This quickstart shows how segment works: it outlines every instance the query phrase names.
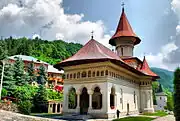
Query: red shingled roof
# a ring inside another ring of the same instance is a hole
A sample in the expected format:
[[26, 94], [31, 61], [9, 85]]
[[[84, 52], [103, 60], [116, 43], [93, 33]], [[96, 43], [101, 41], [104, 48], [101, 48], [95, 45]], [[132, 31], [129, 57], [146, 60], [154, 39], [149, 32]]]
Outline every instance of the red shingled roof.
[[73, 56], [61, 62], [62, 63], [74, 61], [80, 60], [99, 59], [110, 59], [121, 60], [119, 56], [118, 56], [112, 51], [95, 40], [93, 39], [92, 39], [87, 43]]
[[115, 33], [109, 41], [109, 44], [113, 45], [114, 47], [116, 44], [114, 40], [115, 38], [122, 37], [134, 37], [135, 39], [134, 43], [135, 45], [140, 43], [140, 41], [141, 41], [139, 37], [134, 33], [132, 28], [128, 21], [128, 20], [124, 11], [124, 8], [123, 8], [119, 23], [117, 29]]
[[151, 71], [151, 70], [144, 56], [143, 62], [141, 66], [141, 68], [139, 68], [140, 71], [147, 75], [155, 77], [160, 77], [158, 75]]

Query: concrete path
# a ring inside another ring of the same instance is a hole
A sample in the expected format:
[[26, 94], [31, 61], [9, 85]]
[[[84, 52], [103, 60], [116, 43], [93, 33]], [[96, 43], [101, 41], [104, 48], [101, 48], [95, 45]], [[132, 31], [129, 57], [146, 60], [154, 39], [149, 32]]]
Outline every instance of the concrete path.
[[1, 110], [0, 111], [0, 121], [62, 121], [60, 120], [50, 119], [37, 117], [24, 115], [20, 114], [7, 111]]
[[175, 121], [175, 119], [174, 115], [167, 115], [167, 116], [156, 118], [158, 119], [152, 120], [155, 121]]

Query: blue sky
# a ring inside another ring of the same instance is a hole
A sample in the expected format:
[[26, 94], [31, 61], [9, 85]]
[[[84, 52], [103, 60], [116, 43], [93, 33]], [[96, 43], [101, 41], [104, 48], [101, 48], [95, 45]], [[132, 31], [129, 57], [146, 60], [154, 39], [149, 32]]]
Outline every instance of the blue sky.
[[[168, 32], [169, 33], [163, 34], [166, 32], [161, 32], [159, 31], [163, 31], [162, 28], [167, 29], [169, 29], [168, 22], [166, 22], [166, 19], [172, 14], [170, 0], [126, 0], [125, 3], [125, 11], [130, 23], [132, 26], [135, 32], [142, 40], [141, 44], [137, 47], [136, 48], [135, 54], [138, 55], [144, 53], [150, 53], [148, 52], [156, 53], [160, 51], [160, 47], [165, 44], [169, 42], [169, 37], [173, 35], [174, 34], [176, 30], [175, 29], [176, 26], [178, 21], [174, 19], [174, 27], [172, 27], [172, 31]], [[114, 1], [106, 0], [74, 0], [76, 1], [70, 0], [65, 0], [63, 4], [66, 13], [74, 14], [78, 13], [79, 14], [83, 13], [84, 15], [84, 20], [96, 21], [97, 20], [102, 20], [107, 28], [107, 33], [113, 30], [114, 31], [116, 30], [117, 24], [119, 20], [119, 15], [120, 17], [122, 6], [121, 8], [122, 0], [112, 0]]]
[[61, 39], [67, 42], [77, 42], [83, 44], [87, 43], [91, 36], [91, 31], [94, 30], [94, 38], [101, 43], [110, 48], [112, 48], [108, 43], [108, 41], [113, 34], [112, 31], [115, 31], [121, 14], [121, 5], [123, 1], [125, 4], [125, 11], [129, 21], [132, 27], [135, 32], [142, 40], [140, 44], [135, 47], [134, 55], [142, 59], [144, 54], [145, 53], [147, 59], [150, 66], [158, 67], [163, 68], [170, 70], [174, 70], [180, 63], [180, 41], [180, 0], [111, 0], [44, 0], [1, 0], [0, 5], [0, 36], [7, 37], [11, 36], [16, 37], [34, 37], [38, 36], [49, 41], [57, 39]]

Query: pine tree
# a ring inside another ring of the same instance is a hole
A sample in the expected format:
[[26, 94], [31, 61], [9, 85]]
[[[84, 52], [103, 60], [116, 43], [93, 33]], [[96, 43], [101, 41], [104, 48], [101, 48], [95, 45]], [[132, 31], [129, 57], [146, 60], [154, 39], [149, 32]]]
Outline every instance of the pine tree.
[[42, 64], [39, 69], [38, 75], [39, 73], [39, 75], [37, 79], [39, 84], [45, 85], [47, 80], [45, 69], [45, 68]]
[[177, 68], [174, 74], [174, 113], [176, 120], [176, 121], [180, 121], [180, 102], [179, 104], [180, 100], [180, 68]]
[[4, 75], [3, 80], [3, 88], [7, 90], [7, 92], [8, 96], [12, 96], [15, 89], [15, 82], [14, 78], [13, 65], [9, 64], [6, 64], [5, 67]]
[[16, 58], [16, 60], [14, 64], [14, 78], [16, 82], [17, 87], [18, 86], [21, 86], [27, 83], [24, 72], [24, 65], [23, 61], [19, 58]]
[[42, 113], [47, 111], [47, 106], [48, 100], [47, 99], [48, 97], [46, 88], [42, 85], [40, 85], [38, 89], [38, 91], [34, 97], [34, 104], [35, 108], [38, 113]]
[[30, 84], [34, 81], [37, 81], [37, 78], [34, 72], [35, 72], [34, 69], [34, 62], [32, 60], [32, 62], [28, 64], [27, 71], [28, 77], [28, 81]]

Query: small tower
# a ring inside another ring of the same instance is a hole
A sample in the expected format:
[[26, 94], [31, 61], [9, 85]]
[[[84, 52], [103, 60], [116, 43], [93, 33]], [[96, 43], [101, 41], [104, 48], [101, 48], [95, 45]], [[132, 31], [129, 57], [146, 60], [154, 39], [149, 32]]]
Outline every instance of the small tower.
[[131, 57], [133, 56], [133, 52], [134, 46], [140, 43], [141, 41], [139, 37], [137, 36], [136, 35], [133, 31], [133, 29], [132, 29], [130, 24], [129, 24], [128, 20], [124, 11], [124, 3], [123, 5], [122, 12], [119, 23], [117, 29], [115, 33], [109, 41], [109, 44], [113, 45], [111, 46], [116, 46], [116, 49], [118, 56], [123, 57]]

